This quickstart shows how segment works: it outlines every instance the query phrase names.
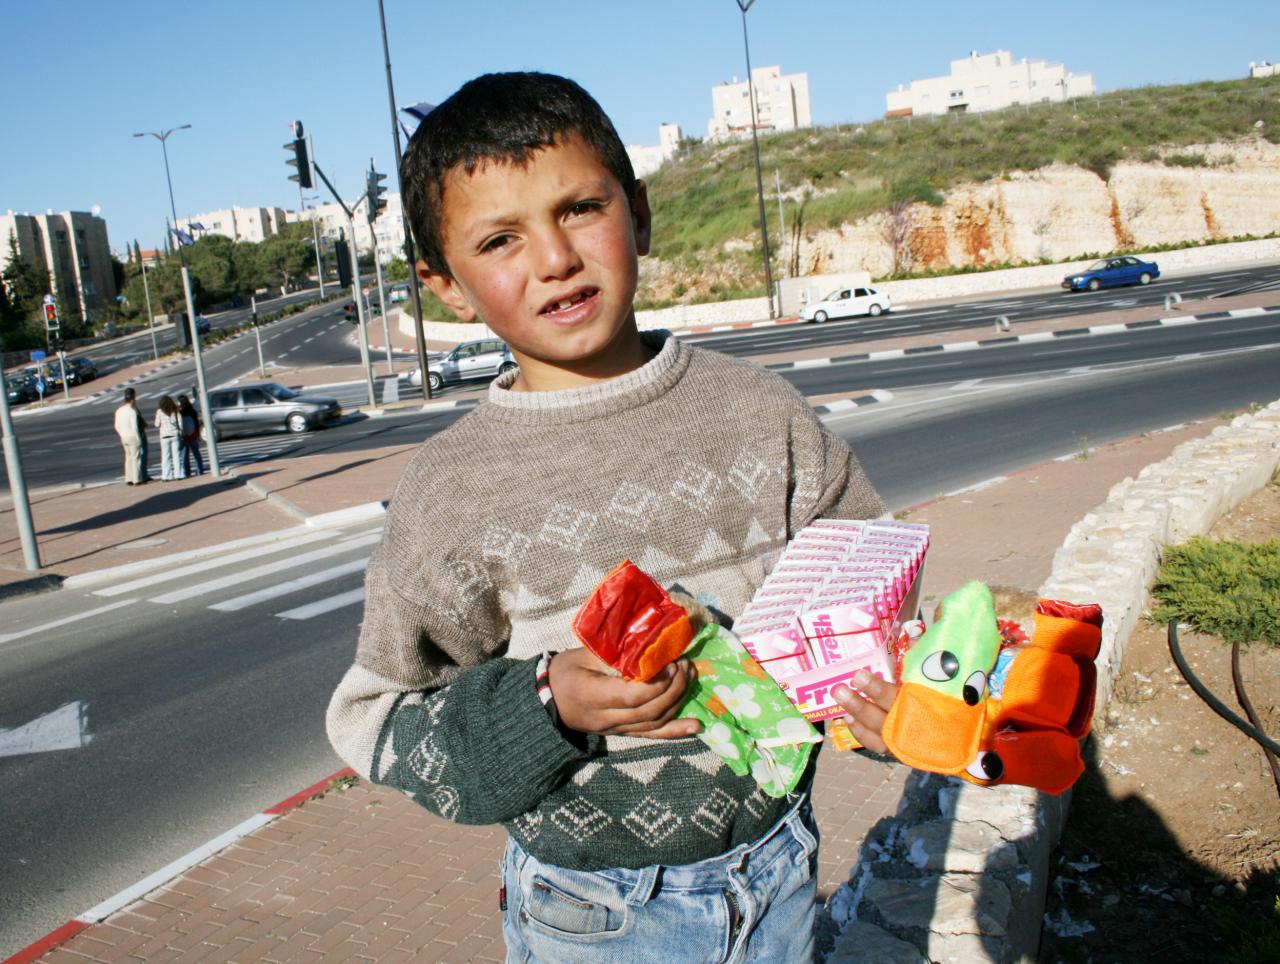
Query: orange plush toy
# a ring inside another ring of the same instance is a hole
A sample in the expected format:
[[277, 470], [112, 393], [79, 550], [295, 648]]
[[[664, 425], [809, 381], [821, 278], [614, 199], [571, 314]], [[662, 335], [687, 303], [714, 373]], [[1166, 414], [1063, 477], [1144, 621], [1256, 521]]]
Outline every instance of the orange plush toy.
[[682, 654], [693, 638], [693, 627], [686, 610], [674, 601], [662, 587], [629, 560], [625, 560], [600, 582], [575, 616], [572, 626], [574, 634], [585, 647], [628, 679], [647, 681]]
[[1001, 647], [989, 590], [982, 583], [972, 583], [943, 600], [940, 618], [904, 656], [901, 689], [884, 724], [883, 736], [892, 754], [913, 768], [957, 776], [983, 786], [1011, 783], [1030, 786], [1057, 795], [1069, 788], [1084, 770], [1078, 743], [1089, 732], [1096, 684], [1095, 660], [1100, 646], [1102, 615], [1100, 607], [1043, 599], [1038, 601], [1033, 634], [1027, 643]]

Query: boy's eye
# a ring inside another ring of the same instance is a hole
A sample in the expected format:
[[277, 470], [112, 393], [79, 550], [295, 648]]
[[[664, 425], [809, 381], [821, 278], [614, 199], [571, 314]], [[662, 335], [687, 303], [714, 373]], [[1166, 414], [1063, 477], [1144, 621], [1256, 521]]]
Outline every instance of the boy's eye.
[[597, 210], [602, 206], [600, 202], [596, 201], [587, 201], [583, 201], [575, 202], [569, 209], [568, 213], [572, 216], [579, 216]]
[[510, 242], [511, 238], [509, 235], [499, 235], [485, 240], [480, 248], [481, 252], [486, 252], [500, 248]]

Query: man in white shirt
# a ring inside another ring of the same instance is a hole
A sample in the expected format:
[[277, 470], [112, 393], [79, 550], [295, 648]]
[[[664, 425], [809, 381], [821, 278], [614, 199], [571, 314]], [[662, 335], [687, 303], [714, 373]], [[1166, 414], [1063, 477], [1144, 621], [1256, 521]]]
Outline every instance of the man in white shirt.
[[146, 482], [143, 450], [145, 439], [143, 434], [145, 430], [136, 405], [136, 392], [131, 387], [124, 390], [124, 401], [114, 412], [114, 426], [124, 448], [124, 473], [127, 484], [132, 485], [142, 484]]

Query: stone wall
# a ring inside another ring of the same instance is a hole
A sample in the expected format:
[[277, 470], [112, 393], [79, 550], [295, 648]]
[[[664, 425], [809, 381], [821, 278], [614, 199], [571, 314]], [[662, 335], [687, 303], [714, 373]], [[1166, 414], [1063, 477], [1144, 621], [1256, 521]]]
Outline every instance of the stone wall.
[[[955, 779], [915, 772], [909, 778], [896, 816], [879, 822], [864, 841], [850, 879], [827, 902], [839, 935], [827, 964], [861, 961], [1034, 961], [1038, 945], [1052, 849], [1059, 838], [1070, 799], [1015, 786], [986, 789]], [[1280, 405], [1279, 401], [1175, 449], [1168, 458], [1115, 485], [1104, 503], [1077, 522], [1054, 557], [1052, 573], [1039, 592], [1042, 597], [1099, 601], [1105, 614], [1095, 715], [1102, 717], [1132, 629], [1143, 612], [1163, 547], [1206, 532], [1219, 517], [1266, 484], [1280, 466]]]

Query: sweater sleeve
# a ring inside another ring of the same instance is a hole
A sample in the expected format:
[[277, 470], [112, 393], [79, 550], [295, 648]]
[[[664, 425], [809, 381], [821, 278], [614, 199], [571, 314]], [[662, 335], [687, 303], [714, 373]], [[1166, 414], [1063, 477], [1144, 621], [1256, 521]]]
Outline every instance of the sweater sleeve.
[[802, 403], [791, 418], [789, 439], [792, 486], [788, 523], [790, 536], [819, 518], [871, 519], [883, 516], [888, 510], [849, 446], [826, 427], [806, 403]]
[[536, 660], [513, 660], [500, 655], [502, 640], [488, 637], [494, 627], [460, 626], [456, 615], [433, 601], [406, 598], [395, 586], [411, 583], [410, 574], [396, 564], [396, 550], [385, 541], [372, 558], [366, 578], [366, 604], [357, 659], [341, 681], [329, 705], [326, 722], [329, 738], [340, 756], [367, 779], [404, 791], [433, 813], [458, 823], [485, 824], [507, 821], [534, 808], [550, 791], [564, 783], [574, 768], [599, 748], [600, 738], [592, 737], [579, 749], [557, 729], [538, 696], [535, 681]]

